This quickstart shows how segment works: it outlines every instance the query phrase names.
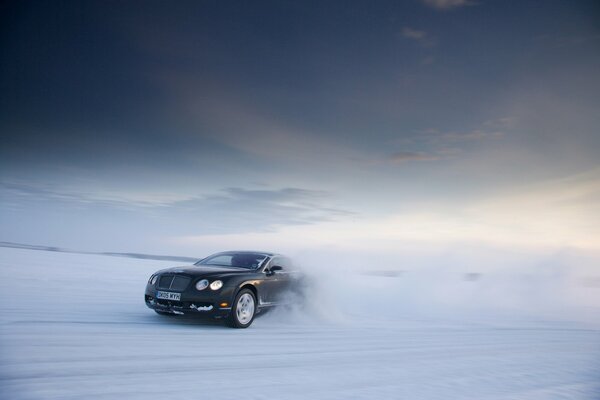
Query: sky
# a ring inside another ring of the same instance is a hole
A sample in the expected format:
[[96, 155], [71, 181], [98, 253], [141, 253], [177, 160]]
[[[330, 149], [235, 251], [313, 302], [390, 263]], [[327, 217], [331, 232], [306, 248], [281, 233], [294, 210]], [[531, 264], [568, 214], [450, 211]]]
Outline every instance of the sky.
[[89, 251], [130, 251], [188, 255], [233, 248], [257, 248], [276, 251], [311, 248], [370, 251], [447, 246], [600, 250], [600, 5], [595, 1], [408, 0], [404, 1], [219, 1], [38, 1], [8, 1], [0, 9], [0, 241], [56, 246]]

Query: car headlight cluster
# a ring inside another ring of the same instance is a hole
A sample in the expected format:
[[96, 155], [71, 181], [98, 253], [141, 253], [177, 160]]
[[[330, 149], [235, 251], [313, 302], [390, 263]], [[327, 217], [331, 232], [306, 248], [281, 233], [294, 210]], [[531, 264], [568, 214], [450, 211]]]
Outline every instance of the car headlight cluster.
[[210, 288], [213, 290], [217, 290], [221, 288], [223, 286], [223, 282], [220, 280], [216, 280], [210, 284]]
[[208, 280], [204, 279], [203, 279], [199, 281], [198, 281], [195, 286], [197, 290], [201, 291], [202, 290], [206, 289], [206, 286], [207, 288], [209, 284]]
[[155, 285], [156, 282], [158, 278], [158, 275], [152, 275], [149, 279], [149, 281], [148, 281], [150, 285]]
[[195, 286], [198, 291], [201, 291], [205, 289], [209, 286], [210, 286], [211, 290], [216, 290], [220, 289], [223, 285], [223, 282], [220, 280], [216, 280], [209, 284], [209, 282], [207, 279], [203, 279], [199, 281], [198, 281]]

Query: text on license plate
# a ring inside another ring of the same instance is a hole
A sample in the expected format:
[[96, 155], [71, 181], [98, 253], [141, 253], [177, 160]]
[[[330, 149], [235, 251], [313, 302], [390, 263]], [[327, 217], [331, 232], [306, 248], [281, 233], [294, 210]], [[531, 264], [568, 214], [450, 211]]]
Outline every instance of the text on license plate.
[[166, 292], [162, 291], [157, 291], [156, 296], [157, 299], [161, 299], [179, 301], [180, 299], [181, 293]]

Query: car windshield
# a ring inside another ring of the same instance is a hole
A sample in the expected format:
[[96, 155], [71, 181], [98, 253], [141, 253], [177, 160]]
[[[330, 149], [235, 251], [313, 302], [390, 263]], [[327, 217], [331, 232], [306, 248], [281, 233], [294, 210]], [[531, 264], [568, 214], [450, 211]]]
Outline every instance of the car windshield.
[[257, 253], [239, 252], [241, 253], [221, 253], [210, 256], [195, 263], [195, 265], [203, 265], [212, 266], [229, 267], [251, 269], [257, 269], [267, 259], [268, 255]]

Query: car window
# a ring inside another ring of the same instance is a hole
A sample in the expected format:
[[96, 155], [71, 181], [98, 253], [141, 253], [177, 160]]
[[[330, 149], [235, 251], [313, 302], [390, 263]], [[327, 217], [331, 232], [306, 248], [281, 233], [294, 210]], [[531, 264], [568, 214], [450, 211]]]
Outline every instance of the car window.
[[255, 269], [259, 267], [262, 262], [266, 257], [264, 255], [250, 254], [237, 254], [232, 257], [231, 265], [235, 267], [240, 267], [250, 269]]
[[202, 262], [202, 264], [207, 265], [232, 266], [232, 255], [217, 255], [219, 256], [212, 257]]
[[206, 258], [196, 263], [195, 265], [204, 265], [215, 266], [232, 267], [250, 269], [255, 269], [259, 267], [267, 257], [267, 255], [258, 253], [250, 253], [245, 252], [241, 253], [233, 253], [217, 254]]

